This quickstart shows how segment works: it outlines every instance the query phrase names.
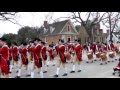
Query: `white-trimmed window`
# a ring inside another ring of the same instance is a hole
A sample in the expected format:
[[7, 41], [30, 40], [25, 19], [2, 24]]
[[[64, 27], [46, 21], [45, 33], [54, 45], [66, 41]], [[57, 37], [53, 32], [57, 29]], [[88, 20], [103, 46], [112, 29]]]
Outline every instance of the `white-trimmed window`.
[[54, 29], [51, 25], [50, 29], [50, 33], [51, 33], [55, 30], [55, 26]]
[[48, 29], [44, 28], [44, 34], [47, 33]]
[[67, 29], [67, 31], [70, 32], [70, 26], [68, 24]]

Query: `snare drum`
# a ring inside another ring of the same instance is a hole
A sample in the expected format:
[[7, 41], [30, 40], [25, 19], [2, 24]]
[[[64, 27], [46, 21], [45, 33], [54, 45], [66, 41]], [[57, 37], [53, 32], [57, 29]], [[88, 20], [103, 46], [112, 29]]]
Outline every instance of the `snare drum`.
[[115, 53], [113, 52], [109, 52], [109, 56], [110, 58], [114, 58], [115, 57]]
[[102, 60], [102, 61], [106, 61], [107, 59], [107, 57], [105, 53], [102, 53], [100, 56]]
[[67, 60], [70, 60], [71, 59], [71, 55], [68, 51], [66, 54], [65, 52], [65, 56]]
[[93, 55], [90, 51], [87, 55], [87, 56], [89, 60], [93, 58]]
[[96, 57], [99, 58], [100, 58], [100, 52], [96, 52]]

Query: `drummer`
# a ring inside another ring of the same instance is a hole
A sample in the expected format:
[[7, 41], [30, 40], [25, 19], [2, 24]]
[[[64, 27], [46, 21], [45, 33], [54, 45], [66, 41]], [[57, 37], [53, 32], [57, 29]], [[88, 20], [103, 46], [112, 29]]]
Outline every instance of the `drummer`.
[[69, 73], [75, 73], [75, 63], [78, 62], [78, 68], [79, 66], [78, 72], [81, 72], [80, 68], [81, 69], [82, 53], [82, 47], [79, 40], [75, 40], [75, 47], [74, 48], [75, 54], [73, 58], [73, 67], [71, 72]]
[[[115, 54], [115, 46], [113, 42], [114, 41], [110, 41], [109, 47], [110, 53], [108, 54], [113, 53]], [[116, 57], [117, 56], [114, 56], [114, 58], [111, 59], [110, 57], [111, 61], [112, 60], [113, 63], [113, 59], [117, 58]]]

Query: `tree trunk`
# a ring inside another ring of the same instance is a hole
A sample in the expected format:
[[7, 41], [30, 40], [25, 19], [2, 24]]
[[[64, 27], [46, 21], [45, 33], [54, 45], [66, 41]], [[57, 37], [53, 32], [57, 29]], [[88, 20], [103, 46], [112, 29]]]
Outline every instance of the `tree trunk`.
[[110, 41], [114, 41], [112, 40], [113, 36], [111, 30], [110, 32]]

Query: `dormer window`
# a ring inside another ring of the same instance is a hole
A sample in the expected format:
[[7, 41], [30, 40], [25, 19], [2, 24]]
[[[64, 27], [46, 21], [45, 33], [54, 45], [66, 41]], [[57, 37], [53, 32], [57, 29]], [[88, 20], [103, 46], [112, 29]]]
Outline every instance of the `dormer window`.
[[55, 26], [54, 29], [51, 25], [50, 29], [50, 33], [51, 33], [55, 30]]
[[70, 32], [70, 26], [68, 24], [68, 32]]
[[44, 34], [46, 34], [48, 30], [49, 29], [44, 28]]

